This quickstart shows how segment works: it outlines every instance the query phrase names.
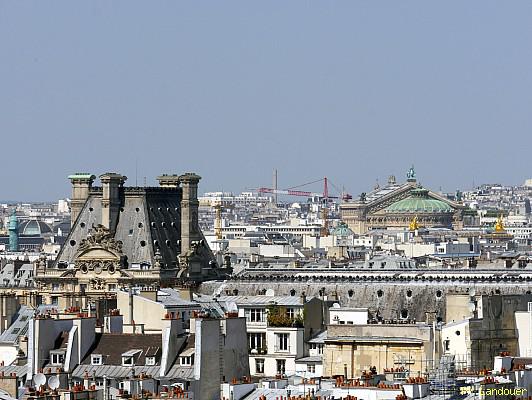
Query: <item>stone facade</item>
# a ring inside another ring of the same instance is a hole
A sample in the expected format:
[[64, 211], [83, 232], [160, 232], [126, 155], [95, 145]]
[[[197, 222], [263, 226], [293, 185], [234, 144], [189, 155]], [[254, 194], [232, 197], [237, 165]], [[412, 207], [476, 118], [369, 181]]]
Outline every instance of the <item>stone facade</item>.
[[198, 212], [197, 189], [200, 176], [190, 173], [182, 175], [163, 175], [159, 177], [160, 187], [124, 187], [127, 177], [114, 173], [107, 173], [100, 176], [102, 187], [92, 186], [95, 176], [90, 174], [76, 174], [69, 177], [72, 183], [72, 229], [53, 265], [49, 267], [46, 260], [39, 260], [36, 266], [35, 282], [43, 301], [65, 307], [76, 306], [85, 307], [90, 299], [112, 296], [116, 289], [130, 285], [156, 288], [162, 286], [183, 283], [193, 284], [206, 280], [224, 277], [228, 271], [217, 266], [213, 255], [207, 245], [198, 225]]
[[428, 202], [435, 201], [448, 205], [448, 210], [434, 209], [430, 208], [419, 210], [414, 209], [410, 210], [406, 209], [402, 211], [393, 208], [394, 204], [406, 199], [419, 190], [415, 178], [410, 178], [407, 182], [401, 185], [392, 183], [385, 187], [377, 189], [368, 194], [363, 193], [358, 201], [348, 201], [340, 205], [341, 217], [355, 234], [364, 234], [371, 230], [392, 228], [407, 229], [415, 216], [420, 227], [447, 227], [462, 228], [462, 212], [465, 207], [461, 204], [451, 201], [437, 193], [430, 191], [426, 193]]

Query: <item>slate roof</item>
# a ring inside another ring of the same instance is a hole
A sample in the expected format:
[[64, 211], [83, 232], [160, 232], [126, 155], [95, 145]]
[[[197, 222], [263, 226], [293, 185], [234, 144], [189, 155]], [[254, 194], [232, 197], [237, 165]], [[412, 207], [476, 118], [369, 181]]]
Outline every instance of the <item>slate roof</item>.
[[195, 306], [199, 309], [202, 307], [195, 301], [190, 301], [183, 299], [177, 290], [165, 288], [166, 289], [159, 289], [158, 294], [157, 301], [163, 304], [165, 308], [184, 307], [190, 308]]
[[[29, 327], [29, 323], [35, 312], [35, 309], [22, 305], [16, 314], [16, 318], [14, 321], [0, 336], [0, 343], [5, 344], [14, 344], [18, 343], [21, 337], [26, 336]], [[42, 305], [37, 308], [38, 312], [42, 313], [55, 308], [55, 307], [48, 305]]]
[[29, 263], [21, 265], [17, 269], [13, 263], [10, 263], [3, 266], [0, 270], [0, 287], [33, 287], [33, 282], [32, 278], [33, 274], [33, 265]]
[[[181, 236], [180, 213], [180, 202], [183, 188], [137, 187], [125, 187], [124, 192], [124, 199], [115, 232], [115, 239], [122, 241], [122, 251], [128, 258], [129, 264], [153, 263], [157, 244], [162, 257], [162, 262], [171, 267], [175, 267], [179, 250], [178, 242]], [[59, 255], [56, 262], [72, 263], [81, 241], [87, 237], [93, 226], [100, 224], [102, 219], [102, 189], [98, 187], [93, 187], [88, 198], [77, 219], [70, 233], [68, 238]]]
[[136, 334], [129, 334], [97, 333], [94, 344], [81, 364], [87, 365], [91, 363], [91, 354], [101, 354], [103, 357], [103, 363], [108, 366], [122, 366], [122, 354], [134, 349], [140, 349], [141, 353], [135, 365], [145, 365], [146, 354], [152, 354], [154, 348], [162, 348], [162, 338], [160, 334], [146, 334], [142, 335]]

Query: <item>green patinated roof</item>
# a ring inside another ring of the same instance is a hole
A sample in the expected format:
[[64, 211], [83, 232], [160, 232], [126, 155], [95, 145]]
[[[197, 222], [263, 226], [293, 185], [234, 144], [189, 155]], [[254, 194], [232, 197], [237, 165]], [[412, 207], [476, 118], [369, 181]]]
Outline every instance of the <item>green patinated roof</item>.
[[385, 212], [390, 213], [451, 213], [455, 210], [446, 202], [432, 198], [428, 196], [429, 190], [421, 188], [416, 188], [411, 191], [410, 195], [406, 198], [396, 202], [385, 208]]
[[338, 226], [333, 229], [331, 233], [332, 235], [339, 236], [350, 236], [354, 234], [352, 230], [349, 228], [345, 222], [339, 222]]

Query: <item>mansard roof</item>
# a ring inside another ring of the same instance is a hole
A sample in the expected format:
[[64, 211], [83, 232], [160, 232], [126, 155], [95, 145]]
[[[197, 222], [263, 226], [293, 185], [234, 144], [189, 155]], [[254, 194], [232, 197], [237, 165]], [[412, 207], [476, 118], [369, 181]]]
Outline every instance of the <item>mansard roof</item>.
[[[127, 187], [124, 190], [123, 203], [120, 209], [118, 220], [114, 235], [114, 240], [122, 242], [122, 252], [127, 258], [128, 265], [145, 263], [153, 265], [157, 248], [162, 258], [161, 262], [169, 268], [175, 268], [179, 251], [179, 242], [181, 238], [180, 205], [182, 188], [158, 187], [151, 188]], [[69, 264], [73, 263], [83, 239], [95, 231], [95, 227], [102, 222], [102, 191], [100, 187], [93, 187], [86, 202], [79, 215], [55, 263], [63, 262]]]

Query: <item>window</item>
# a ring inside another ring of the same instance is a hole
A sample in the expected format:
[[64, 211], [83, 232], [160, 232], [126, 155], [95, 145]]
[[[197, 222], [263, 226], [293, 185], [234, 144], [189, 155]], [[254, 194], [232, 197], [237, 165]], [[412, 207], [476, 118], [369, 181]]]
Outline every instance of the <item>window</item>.
[[181, 356], [180, 359], [180, 365], [189, 366], [193, 365], [194, 361], [194, 355], [190, 355], [192, 356]]
[[62, 365], [64, 361], [64, 353], [51, 353], [51, 364], [54, 365]]
[[444, 343], [444, 349], [445, 351], [449, 351], [450, 349], [450, 340], [444, 340], [443, 345]]
[[249, 348], [250, 350], [254, 349], [259, 350], [265, 349], [266, 345], [266, 337], [265, 333], [249, 333], [248, 336], [248, 342]]
[[276, 339], [277, 347], [277, 351], [289, 351], [289, 334], [287, 333], [280, 333], [276, 334], [277, 338]]
[[292, 308], [287, 308], [287, 317], [291, 319], [294, 319], [295, 317], [295, 310]]
[[281, 375], [285, 373], [285, 367], [286, 361], [283, 359], [278, 359], [277, 361], [276, 359], [277, 370], [277, 374], [281, 374]]
[[156, 364], [156, 360], [155, 357], [151, 356], [152, 357], [146, 357], [146, 365], [153, 366]]
[[265, 314], [264, 309], [246, 309], [245, 313], [246, 315], [246, 320], [249, 322], [265, 322], [265, 317], [264, 319]]
[[111, 291], [115, 291], [116, 289], [116, 284], [108, 284], [108, 290]]
[[58, 297], [56, 296], [52, 296], [51, 299], [51, 305], [56, 305], [57, 307], [58, 303]]
[[263, 374], [264, 372], [264, 359], [255, 359], [255, 369], [257, 374]]
[[93, 354], [91, 357], [91, 365], [102, 365], [103, 363], [103, 359], [102, 355], [98, 354]]
[[132, 366], [134, 365], [134, 361], [132, 356], [125, 356], [127, 357], [122, 357], [122, 365], [125, 366]]
[[85, 293], [87, 289], [87, 284], [80, 284], [80, 291], [81, 293]]
[[60, 286], [59, 285], [58, 283], [52, 283], [52, 291], [58, 291]]
[[307, 364], [307, 372], [311, 373], [315, 373], [316, 371], [315, 364]]

